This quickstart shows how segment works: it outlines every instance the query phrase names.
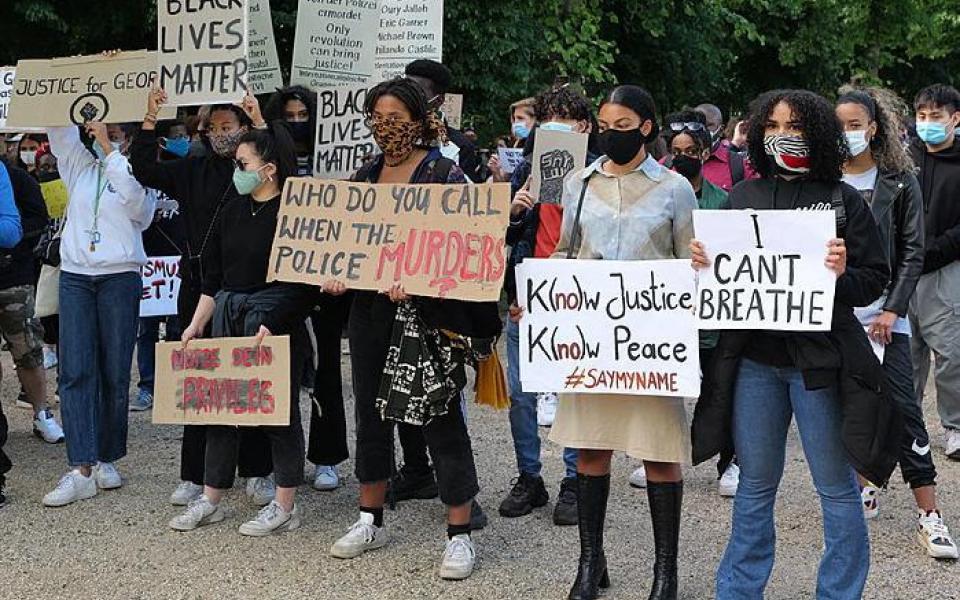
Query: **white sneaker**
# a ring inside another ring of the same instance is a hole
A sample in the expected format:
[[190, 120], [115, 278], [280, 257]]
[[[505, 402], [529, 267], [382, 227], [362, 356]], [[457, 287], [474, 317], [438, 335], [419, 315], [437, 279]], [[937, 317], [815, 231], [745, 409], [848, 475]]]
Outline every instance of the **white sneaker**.
[[275, 499], [276, 492], [276, 488], [273, 480], [268, 477], [257, 477], [248, 479], [246, 487], [246, 493], [252, 500], [255, 504], [262, 507], [267, 505]]
[[647, 482], [645, 467], [642, 465], [634, 470], [629, 477], [629, 483], [632, 487], [639, 488], [646, 488]]
[[102, 490], [108, 490], [117, 489], [122, 486], [122, 480], [120, 475], [113, 463], [98, 463], [94, 470], [96, 478], [97, 486]]
[[548, 392], [537, 393], [537, 415], [538, 425], [544, 427], [552, 427], [555, 418], [558, 402], [558, 398], [557, 394]]
[[463, 580], [469, 578], [474, 569], [476, 560], [476, 549], [470, 536], [466, 534], [458, 534], [448, 541], [443, 556], [440, 568], [440, 578], [447, 580]]
[[948, 429], [946, 433], [945, 448], [947, 456], [951, 459], [956, 460], [960, 460], [960, 430]]
[[212, 504], [205, 495], [201, 495], [200, 497], [190, 502], [187, 507], [184, 513], [175, 517], [169, 522], [169, 526], [173, 529], [179, 531], [190, 531], [202, 526], [208, 525], [220, 522], [224, 519], [225, 515], [219, 503], [216, 505]]
[[861, 499], [863, 507], [864, 517], [866, 519], [875, 519], [879, 514], [879, 499], [880, 489], [870, 484], [866, 484], [861, 491]]
[[58, 365], [58, 357], [56, 352], [52, 349], [44, 345], [43, 350], [43, 366], [45, 370], [52, 369]]
[[725, 497], [732, 497], [736, 496], [739, 483], [740, 473], [740, 467], [734, 463], [730, 463], [718, 481], [718, 491], [720, 496]]
[[939, 559], [958, 559], [958, 549], [951, 536], [947, 527], [944, 523], [939, 511], [932, 511], [926, 514], [922, 511], [918, 511], [918, 518], [917, 537], [920, 544], [931, 557]]
[[91, 498], [97, 495], [98, 491], [95, 478], [92, 473], [89, 477], [83, 476], [79, 469], [74, 469], [62, 477], [54, 490], [44, 496], [43, 505], [49, 507], [62, 507], [77, 501]]
[[330, 553], [334, 558], [349, 559], [355, 558], [366, 552], [383, 547], [388, 542], [388, 535], [385, 527], [378, 527], [374, 525], [374, 517], [371, 513], [361, 512], [359, 520], [348, 529], [347, 533], [334, 543], [331, 548]]
[[194, 500], [198, 499], [203, 493], [203, 486], [197, 485], [188, 481], [182, 481], [177, 487], [171, 495], [170, 500], [171, 504], [177, 506], [188, 506]]
[[260, 510], [256, 518], [241, 525], [239, 529], [239, 533], [246, 536], [263, 537], [276, 532], [291, 531], [301, 527], [301, 514], [299, 508], [295, 503], [291, 512], [286, 512], [276, 501], [272, 501], [265, 507]]
[[64, 441], [64, 433], [60, 425], [57, 423], [51, 410], [48, 408], [36, 414], [33, 421], [33, 434], [47, 443], [52, 444], [60, 443]]
[[331, 491], [337, 489], [340, 485], [339, 477], [335, 466], [327, 466], [317, 465], [315, 470], [313, 486], [315, 490], [324, 491]]

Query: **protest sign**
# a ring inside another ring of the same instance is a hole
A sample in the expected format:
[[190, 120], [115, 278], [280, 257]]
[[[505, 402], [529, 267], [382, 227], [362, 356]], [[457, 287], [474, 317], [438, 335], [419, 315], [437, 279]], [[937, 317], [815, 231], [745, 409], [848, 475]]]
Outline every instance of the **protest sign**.
[[517, 268], [518, 304], [525, 309], [520, 325], [520, 375], [524, 392], [609, 393], [655, 396], [697, 397], [700, 389], [699, 345], [696, 318], [693, 311], [696, 299], [695, 274], [687, 260], [616, 261], [526, 259]]
[[165, 256], [148, 258], [147, 264], [141, 267], [142, 289], [140, 308], [140, 317], [151, 317], [177, 315], [177, 303], [181, 282], [180, 271], [180, 256]]
[[512, 174], [523, 162], [523, 148], [510, 148], [500, 147], [497, 150], [501, 168], [506, 174]]
[[457, 129], [461, 128], [463, 108], [463, 95], [459, 94], [446, 94], [444, 104], [441, 104], [440, 111], [443, 115], [446, 122], [449, 126]]
[[274, 31], [269, 0], [248, 0], [249, 25], [247, 58], [248, 62], [247, 82], [254, 94], [272, 93], [275, 89], [283, 87], [283, 80], [275, 42]]
[[[146, 101], [153, 77], [157, 70], [157, 53], [144, 51], [131, 51], [111, 56], [97, 55], [63, 58], [19, 61], [6, 125], [8, 129], [20, 130], [24, 128], [68, 126], [93, 121], [116, 123], [142, 121], [146, 108]], [[175, 109], [168, 107], [161, 111], [159, 119], [175, 118]]]
[[254, 337], [239, 338], [195, 339], [184, 349], [180, 342], [160, 343], [156, 345], [156, 364], [153, 420], [154, 424], [261, 426], [265, 425], [286, 426], [290, 420], [290, 348], [288, 336], [267, 336], [258, 348]]
[[48, 215], [51, 220], [58, 220], [63, 217], [66, 209], [68, 193], [65, 183], [62, 179], [57, 179], [40, 183], [41, 192], [46, 206]]
[[170, 105], [183, 106], [233, 102], [240, 101], [245, 94], [248, 71], [248, 16], [246, 0], [158, 0], [159, 83], [168, 95]]
[[442, 62], [444, 5], [443, 0], [429, 0], [418, 2], [407, 0], [379, 0], [379, 28], [375, 59], [375, 80], [380, 81], [403, 75], [406, 65], [417, 59], [428, 59]]
[[588, 138], [585, 134], [540, 129], [536, 130], [532, 160], [531, 195], [542, 203], [557, 204], [561, 202], [565, 179], [570, 173], [585, 167]]
[[379, 20], [377, 0], [299, 0], [290, 84], [299, 84], [314, 89], [354, 83], [366, 83], [374, 74], [376, 44]]
[[15, 67], [0, 67], [0, 132], [6, 132], [6, 124], [10, 101], [13, 94], [15, 74]]
[[508, 224], [510, 193], [508, 184], [456, 185], [372, 184], [300, 178], [287, 179], [282, 196], [277, 228], [268, 269], [268, 279], [319, 285], [330, 280], [339, 280], [349, 288], [382, 291], [397, 283], [402, 284], [408, 294], [476, 301], [497, 301], [499, 297], [505, 271], [504, 235]]
[[836, 277], [825, 265], [828, 241], [836, 236], [835, 212], [831, 210], [731, 210], [711, 211], [697, 210], [693, 215], [696, 238], [702, 242], [711, 261], [711, 266], [698, 272], [698, 316], [701, 329], [750, 329], [796, 331], [829, 331], [831, 327]]
[[317, 92], [317, 126], [315, 150], [314, 172], [318, 178], [333, 179], [346, 179], [361, 167], [365, 156], [375, 151], [376, 147], [372, 133], [366, 125], [363, 109], [368, 90], [367, 85], [362, 84], [348, 87], [335, 87], [322, 89]]

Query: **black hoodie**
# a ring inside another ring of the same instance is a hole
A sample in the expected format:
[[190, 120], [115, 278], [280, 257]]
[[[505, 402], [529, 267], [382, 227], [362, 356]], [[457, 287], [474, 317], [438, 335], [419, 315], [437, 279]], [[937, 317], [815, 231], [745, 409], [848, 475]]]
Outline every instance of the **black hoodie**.
[[911, 146], [911, 154], [918, 169], [918, 176], [923, 196], [926, 239], [925, 250], [924, 274], [939, 270], [960, 258], [960, 137], [957, 137], [952, 147], [935, 153], [928, 152], [924, 143], [918, 143]]

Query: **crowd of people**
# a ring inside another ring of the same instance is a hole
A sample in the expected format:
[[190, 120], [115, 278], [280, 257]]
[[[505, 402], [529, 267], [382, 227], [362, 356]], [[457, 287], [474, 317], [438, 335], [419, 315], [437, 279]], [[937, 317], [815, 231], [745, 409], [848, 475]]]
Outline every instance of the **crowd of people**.
[[[125, 484], [117, 463], [127, 455], [128, 411], [148, 411], [154, 403], [154, 342], [219, 337], [290, 335], [291, 418], [286, 426], [187, 426], [183, 430], [179, 482], [171, 482], [172, 530], [191, 531], [226, 519], [224, 496], [239, 475], [259, 512], [238, 526], [241, 535], [264, 536], [298, 528], [304, 518], [297, 502], [305, 458], [315, 465], [312, 487], [332, 491], [342, 484], [338, 467], [349, 455], [341, 366], [341, 339], [349, 342], [356, 425], [355, 476], [360, 482], [357, 519], [329, 550], [334, 558], [353, 559], [389, 544], [384, 508], [390, 502], [439, 497], [446, 507], [447, 544], [438, 570], [442, 579], [463, 580], [473, 573], [478, 548], [470, 534], [486, 525], [466, 412], [467, 370], [496, 364], [495, 347], [503, 335], [517, 473], [497, 510], [502, 518], [517, 518], [547, 505], [551, 496], [542, 476], [540, 425], [551, 425], [549, 439], [563, 447], [564, 477], [557, 489], [552, 522], [579, 528], [580, 557], [569, 599], [592, 599], [612, 583], [603, 544], [612, 456], [619, 451], [639, 461], [629, 483], [647, 491], [655, 554], [651, 600], [677, 598], [685, 464], [717, 458], [718, 494], [732, 498], [733, 527], [714, 582], [718, 599], [761, 598], [774, 564], [774, 506], [784, 466], [788, 428], [794, 419], [822, 510], [824, 542], [817, 598], [860, 598], [871, 564], [867, 520], [878, 515], [883, 490], [897, 463], [915, 498], [917, 544], [934, 559], [957, 559], [957, 551], [937, 502], [934, 445], [921, 408], [932, 360], [945, 457], [960, 461], [960, 93], [946, 84], [926, 87], [907, 105], [887, 89], [842, 88], [835, 103], [805, 90], [773, 90], [753, 100], [744, 114], [725, 122], [720, 108], [708, 103], [659, 117], [653, 97], [637, 85], [611, 88], [598, 106], [569, 84], [557, 85], [511, 104], [501, 146], [522, 149], [524, 161], [510, 173], [495, 153], [483, 161], [473, 132], [450, 128], [439, 110], [452, 81], [449, 69], [435, 61], [417, 60], [400, 76], [371, 88], [362, 110], [379, 149], [350, 179], [357, 182], [408, 184], [510, 182], [511, 197], [504, 312], [496, 302], [466, 302], [409, 295], [400, 284], [379, 292], [348, 289], [342, 280], [315, 286], [268, 281], [267, 270], [285, 181], [314, 173], [316, 93], [298, 86], [278, 90], [262, 105], [249, 91], [240, 103], [206, 106], [178, 121], [160, 121], [166, 91], [152, 88], [142, 123], [67, 126], [7, 138], [0, 178], [0, 323], [39, 439], [65, 443], [68, 471], [42, 500], [50, 508], [76, 503]], [[525, 390], [520, 381], [520, 308], [513, 270], [527, 258], [598, 260], [689, 259], [694, 270], [710, 266], [712, 250], [694, 236], [693, 213], [697, 209], [834, 210], [838, 234], [824, 250], [824, 263], [837, 277], [832, 329], [828, 332], [700, 331], [702, 392], [691, 420], [679, 398]], [[587, 134], [586, 166], [567, 176], [560, 203], [541, 202], [531, 190], [532, 155], [538, 130]], [[181, 256], [177, 315], [139, 318], [140, 268], [150, 256]], [[56, 367], [62, 430], [48, 402], [45, 369]], [[2, 451], [8, 425], [0, 410], [0, 506], [10, 461]], [[310, 391], [311, 417], [305, 442], [300, 387]], [[59, 281], [42, 277], [41, 267], [59, 267]], [[138, 393], [129, 396], [135, 349]], [[55, 308], [38, 318], [34, 307], [52, 302]], [[400, 469], [393, 447], [396, 429], [401, 447]]]

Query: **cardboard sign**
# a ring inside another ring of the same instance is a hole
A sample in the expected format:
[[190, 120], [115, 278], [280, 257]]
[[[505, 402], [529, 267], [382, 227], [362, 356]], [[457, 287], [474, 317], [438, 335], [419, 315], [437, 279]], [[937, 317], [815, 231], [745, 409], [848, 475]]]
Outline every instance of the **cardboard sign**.
[[836, 277], [824, 264], [829, 240], [836, 237], [836, 219], [834, 210], [730, 210], [710, 211], [698, 210], [693, 213], [695, 235], [704, 245], [712, 266], [699, 272], [698, 315], [701, 329], [749, 329], [795, 331], [827, 331], [831, 329]]
[[299, 84], [314, 89], [356, 83], [364, 83], [373, 77], [379, 17], [377, 2], [373, 0], [299, 0], [291, 76], [291, 85]]
[[417, 2], [406, 0], [379, 0], [379, 27], [375, 59], [375, 81], [381, 81], [404, 75], [405, 66], [416, 59], [429, 59], [442, 63], [444, 6], [443, 0], [429, 0]]
[[614, 261], [525, 259], [517, 268], [518, 303], [525, 311], [520, 327], [520, 374], [523, 391], [573, 393], [611, 393], [648, 396], [698, 397], [700, 390], [699, 344], [696, 318], [693, 311], [696, 300], [695, 274], [687, 260]]
[[[101, 121], [110, 123], [141, 122], [146, 111], [146, 102], [152, 79], [157, 70], [157, 56], [156, 52], [134, 51], [120, 53], [112, 57], [100, 55], [36, 60], [22, 60], [18, 62], [6, 126], [16, 130], [32, 127], [54, 127], [76, 125], [89, 121]], [[175, 118], [175, 108], [167, 107], [158, 116], [162, 119]]]
[[501, 168], [505, 173], [510, 174], [514, 173], [516, 169], [523, 163], [523, 148], [511, 148], [499, 147], [497, 150]]
[[160, 85], [167, 93], [172, 106], [184, 106], [236, 102], [240, 101], [245, 94], [248, 71], [248, 16], [246, 0], [158, 0], [158, 37]]
[[347, 179], [362, 166], [364, 157], [377, 149], [371, 132], [365, 123], [363, 108], [369, 87], [364, 84], [347, 87], [335, 87], [322, 89], [317, 92], [317, 133], [315, 149], [314, 173], [320, 179]]
[[11, 98], [13, 94], [15, 75], [15, 67], [0, 67], [0, 133], [6, 132], [6, 122]]
[[51, 220], [57, 220], [63, 217], [65, 212], [68, 198], [68, 193], [66, 185], [62, 179], [56, 179], [56, 180], [40, 183], [41, 192], [47, 209], [48, 215]]
[[177, 303], [181, 283], [180, 270], [180, 263], [181, 257], [177, 256], [148, 257], [147, 264], [141, 267], [142, 291], [139, 317], [151, 317], [177, 315]]
[[537, 129], [532, 158], [532, 166], [531, 195], [543, 203], [560, 204], [565, 180], [570, 173], [585, 167], [588, 138], [586, 134]]
[[444, 104], [440, 106], [440, 111], [443, 115], [446, 122], [449, 126], [457, 129], [461, 129], [463, 108], [463, 95], [459, 94], [446, 94]]
[[180, 342], [158, 343], [156, 347], [156, 367], [153, 424], [234, 425], [241, 426], [288, 425], [290, 421], [290, 349], [288, 336], [269, 336], [259, 347], [255, 347], [255, 338], [225, 338], [192, 340], [185, 350]]
[[276, 89], [283, 87], [283, 80], [275, 40], [269, 0], [248, 0], [249, 11], [249, 30], [247, 51], [248, 69], [247, 82], [250, 86], [254, 94], [272, 93]]
[[383, 291], [400, 282], [408, 294], [475, 301], [497, 301], [499, 297], [506, 267], [504, 236], [508, 224], [510, 193], [509, 184], [455, 185], [371, 184], [300, 178], [287, 179], [282, 197], [277, 229], [268, 270], [268, 279], [319, 285], [330, 280], [339, 280], [349, 288]]

